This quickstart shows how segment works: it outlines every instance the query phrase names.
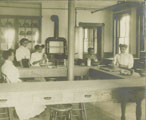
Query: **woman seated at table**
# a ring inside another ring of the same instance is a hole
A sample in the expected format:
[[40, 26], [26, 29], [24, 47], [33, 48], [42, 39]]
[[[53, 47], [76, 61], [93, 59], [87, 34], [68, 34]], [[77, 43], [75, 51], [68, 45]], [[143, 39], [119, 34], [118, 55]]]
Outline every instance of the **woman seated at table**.
[[14, 83], [18, 82], [22, 82], [19, 78], [19, 73], [17, 68], [15, 67], [13, 63], [14, 59], [14, 54], [12, 49], [9, 49], [11, 50], [5, 51], [2, 53], [2, 57], [3, 57], [5, 61], [1, 68], [2, 74], [3, 74], [7, 76], [7, 80], [10, 80], [6, 82]]
[[32, 66], [41, 66], [39, 65], [43, 64], [47, 63], [47, 57], [45, 53], [42, 53], [42, 51], [43, 47], [40, 45], [36, 45], [35, 48], [35, 52], [31, 54], [31, 57], [30, 62]]
[[88, 48], [88, 54], [84, 56], [84, 60], [85, 59], [88, 66], [94, 65], [93, 66], [98, 64], [98, 60], [96, 55], [94, 53], [94, 49], [92, 48]]
[[[25, 97], [20, 98], [15, 100], [15, 108], [16, 112], [18, 115], [20, 120], [29, 120], [31, 118], [36, 116], [37, 115], [38, 115], [45, 110], [46, 106], [37, 104], [36, 106], [36, 104], [34, 105], [29, 98], [30, 97], [23, 96]], [[4, 51], [2, 55], [5, 60], [5, 61], [1, 68], [2, 73], [7, 77], [7, 82], [11, 83], [15, 83], [22, 82], [21, 78], [20, 80], [19, 78], [19, 74], [18, 69], [14, 66], [13, 62], [14, 58], [14, 55], [13, 50], [6, 50], [8, 51]]]
[[123, 68], [128, 68], [129, 69], [133, 67], [134, 61], [133, 56], [130, 54], [126, 52], [126, 50], [128, 46], [125, 44], [120, 44], [119, 46], [120, 48], [120, 52], [122, 53], [117, 54], [114, 58], [114, 64], [116, 67]]

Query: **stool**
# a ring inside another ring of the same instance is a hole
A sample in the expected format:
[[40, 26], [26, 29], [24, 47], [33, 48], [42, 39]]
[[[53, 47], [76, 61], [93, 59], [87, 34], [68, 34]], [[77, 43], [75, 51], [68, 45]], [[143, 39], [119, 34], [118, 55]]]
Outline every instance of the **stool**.
[[80, 113], [81, 111], [81, 116], [82, 120], [87, 120], [87, 116], [85, 104], [83, 103], [79, 103]]
[[54, 105], [50, 107], [50, 112], [51, 110], [50, 115], [50, 120], [58, 120], [58, 118], [61, 118], [61, 120], [71, 120], [72, 116], [71, 111], [72, 113], [72, 105], [70, 104], [64, 104], [62, 105]]
[[[79, 103], [75, 105], [73, 105], [73, 110], [72, 108], [73, 115], [71, 116], [76, 116], [79, 117], [77, 116], [81, 117], [78, 119], [83, 120], [87, 120], [87, 116], [85, 104], [83, 103]], [[78, 112], [80, 115], [77, 115]], [[78, 111], [77, 113], [75, 112]]]
[[10, 114], [10, 108], [0, 108], [0, 120], [13, 120], [10, 118], [12, 118]]

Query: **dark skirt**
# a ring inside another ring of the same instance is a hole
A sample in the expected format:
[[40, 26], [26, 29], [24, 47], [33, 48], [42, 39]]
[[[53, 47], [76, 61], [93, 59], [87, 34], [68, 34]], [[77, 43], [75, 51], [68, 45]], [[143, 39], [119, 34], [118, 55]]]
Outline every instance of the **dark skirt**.
[[126, 88], [117, 88], [112, 91], [112, 97], [114, 101], [119, 102], [135, 102], [143, 100], [145, 97], [145, 93], [146, 91], [144, 87], [133, 87], [129, 88], [125, 87]]

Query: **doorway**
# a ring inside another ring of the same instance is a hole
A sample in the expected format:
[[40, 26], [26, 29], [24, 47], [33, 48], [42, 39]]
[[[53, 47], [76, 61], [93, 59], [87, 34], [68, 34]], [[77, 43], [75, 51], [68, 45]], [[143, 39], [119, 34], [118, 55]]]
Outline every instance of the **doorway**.
[[76, 28], [76, 40], [75, 45], [76, 43], [75, 53], [79, 55], [80, 57], [78, 58], [83, 58], [87, 53], [88, 55], [88, 48], [94, 48], [94, 53], [98, 56], [96, 57], [100, 60], [103, 59], [104, 55], [103, 46], [104, 48], [103, 40], [104, 42], [103, 34], [104, 34], [103, 32], [104, 24], [92, 23], [81, 23], [80, 22], [79, 27]]

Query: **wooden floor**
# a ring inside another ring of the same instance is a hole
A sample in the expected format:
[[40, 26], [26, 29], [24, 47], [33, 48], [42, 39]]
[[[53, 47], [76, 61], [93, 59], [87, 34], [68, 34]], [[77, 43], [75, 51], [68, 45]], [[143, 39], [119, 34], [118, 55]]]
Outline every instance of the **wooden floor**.
[[[102, 103], [104, 102], [100, 103], [87, 103], [86, 105], [88, 120], [120, 120], [120, 116], [121, 112], [120, 105], [119, 103], [107, 102]], [[136, 120], [135, 114], [135, 110], [136, 106], [135, 103], [129, 103], [127, 104], [126, 115], [126, 120]], [[47, 107], [46, 111], [39, 116], [36, 117], [29, 120], [49, 120], [49, 107]], [[145, 116], [146, 110], [145, 112], [146, 103], [145, 105], [145, 100], [143, 100], [142, 105], [142, 119], [140, 120], [146, 120]], [[73, 120], [82, 120], [78, 117], [73, 117]], [[20, 119], [16, 118], [16, 116], [14, 120], [19, 120]]]

